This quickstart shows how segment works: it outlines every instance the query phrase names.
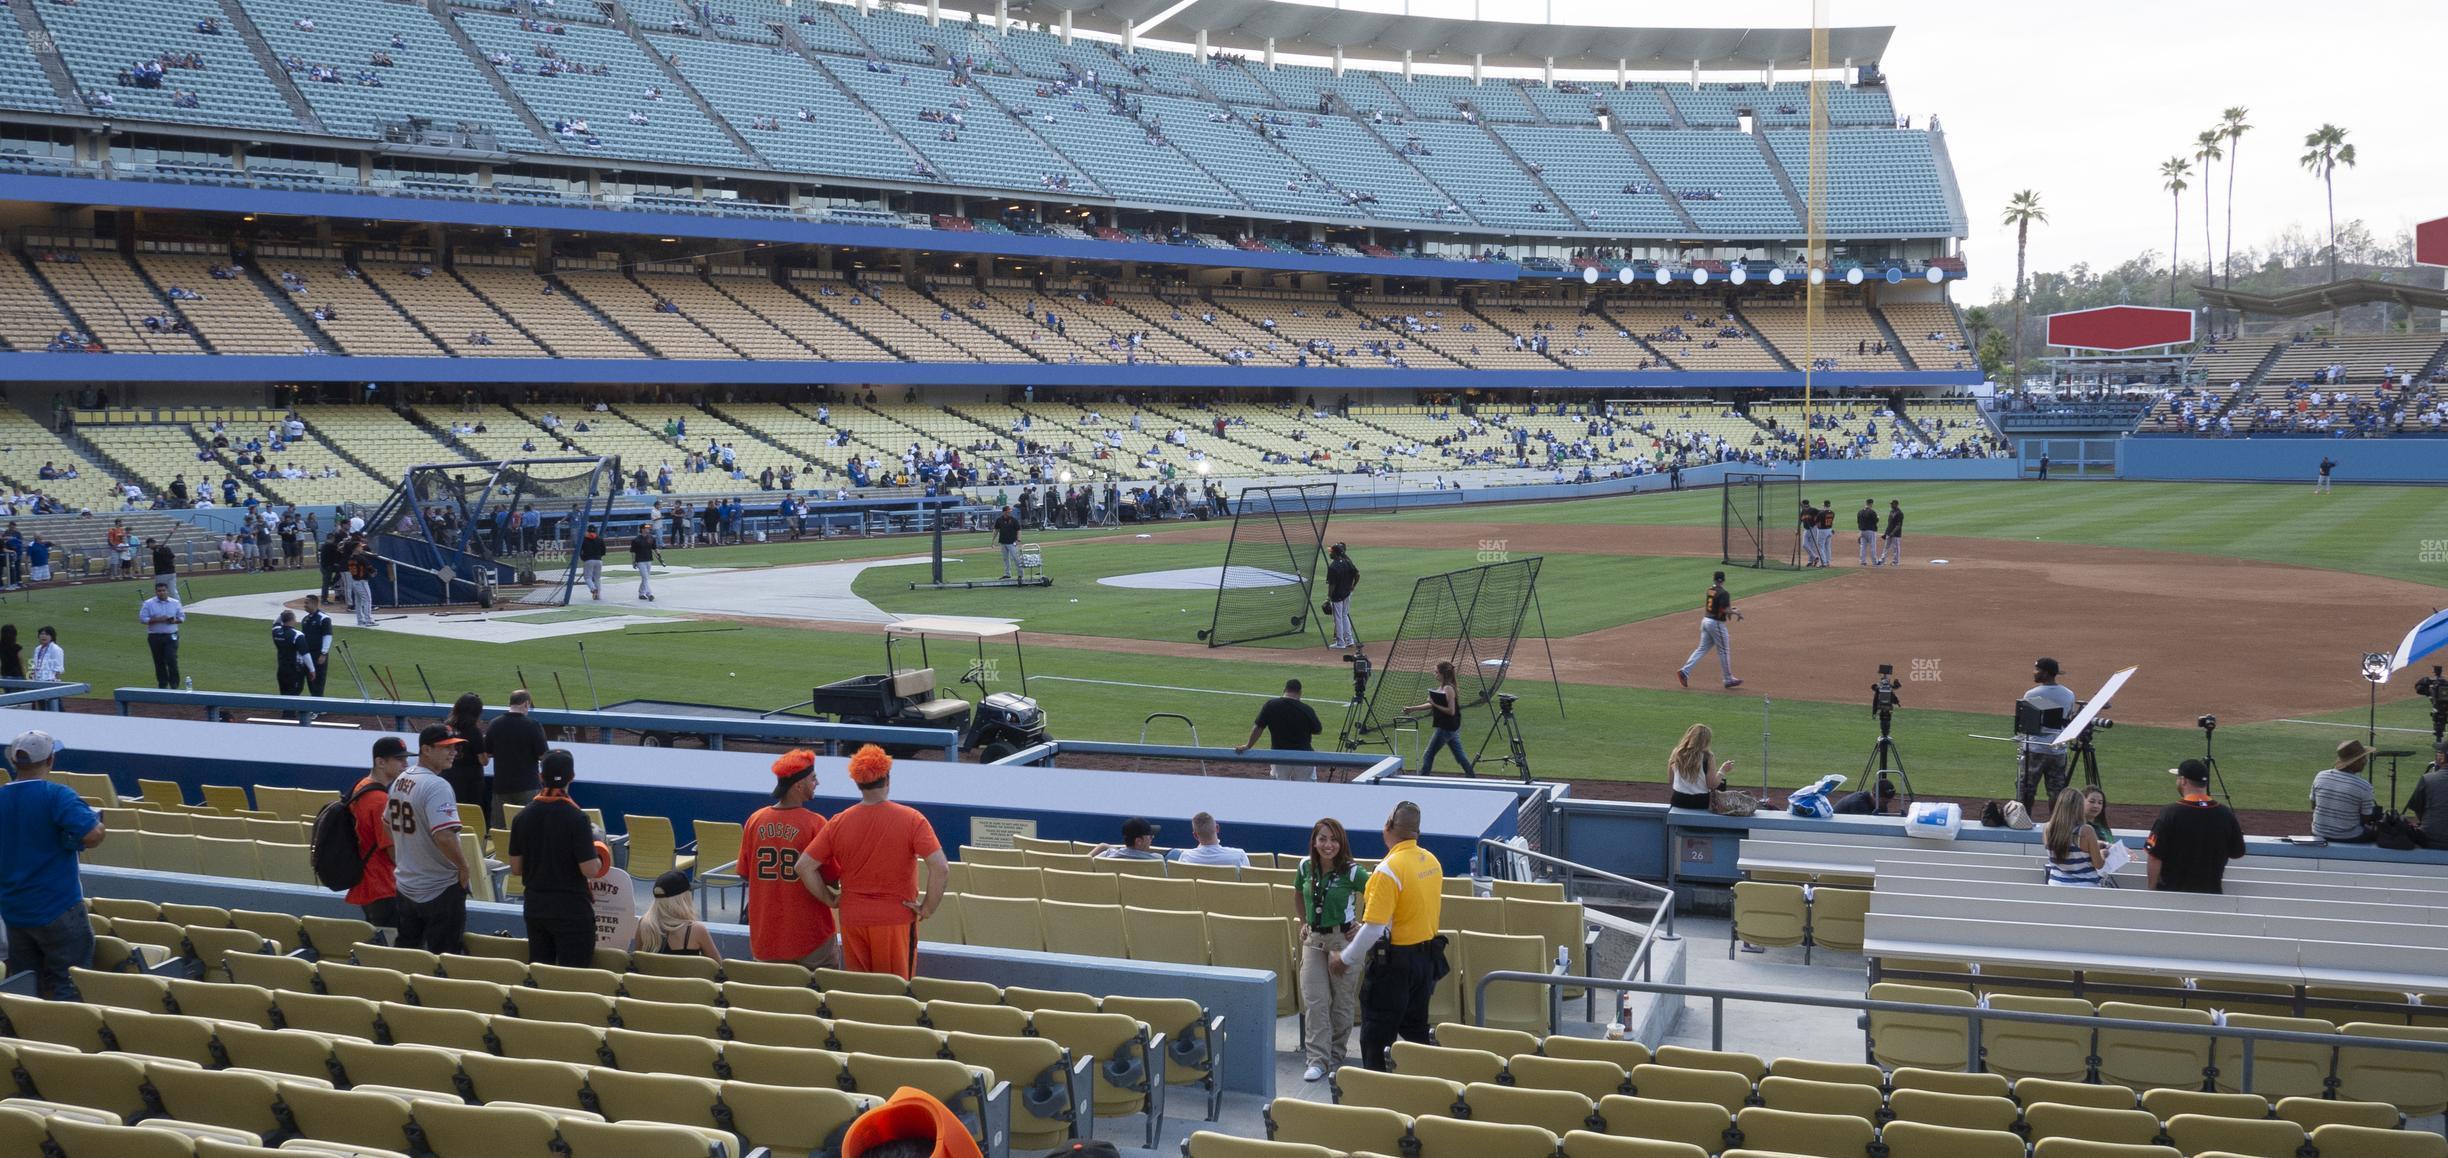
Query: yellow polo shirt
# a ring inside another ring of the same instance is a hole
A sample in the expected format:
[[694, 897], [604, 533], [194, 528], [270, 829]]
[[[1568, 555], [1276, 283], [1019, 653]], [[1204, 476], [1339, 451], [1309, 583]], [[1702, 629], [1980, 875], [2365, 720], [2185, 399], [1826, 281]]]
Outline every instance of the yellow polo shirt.
[[1367, 879], [1362, 923], [1388, 925], [1388, 942], [1397, 947], [1421, 944], [1437, 936], [1441, 914], [1443, 875], [1441, 865], [1434, 855], [1420, 848], [1415, 841], [1406, 840], [1394, 846]]

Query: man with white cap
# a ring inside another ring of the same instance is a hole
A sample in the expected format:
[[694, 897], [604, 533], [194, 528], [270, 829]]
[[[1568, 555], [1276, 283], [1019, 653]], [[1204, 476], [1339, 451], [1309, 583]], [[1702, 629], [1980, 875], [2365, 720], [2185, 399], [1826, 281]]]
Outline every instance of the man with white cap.
[[98, 816], [70, 788], [47, 778], [62, 745], [46, 732], [29, 731], [16, 736], [9, 749], [10, 780], [0, 788], [0, 919], [7, 925], [7, 973], [34, 972], [40, 995], [55, 1001], [81, 1000], [69, 969], [92, 965], [94, 941], [81, 890], [78, 853], [101, 844], [106, 834]]

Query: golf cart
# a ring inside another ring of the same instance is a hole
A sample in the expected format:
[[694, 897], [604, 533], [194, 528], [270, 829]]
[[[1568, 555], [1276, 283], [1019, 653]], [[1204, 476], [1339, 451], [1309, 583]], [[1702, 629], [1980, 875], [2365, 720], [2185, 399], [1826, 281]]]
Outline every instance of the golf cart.
[[[814, 688], [808, 708], [847, 723], [943, 728], [958, 731], [962, 751], [976, 750], [979, 762], [990, 762], [1046, 740], [1046, 714], [1027, 693], [1025, 662], [1016, 625], [984, 621], [914, 618], [891, 624], [885, 632], [888, 673], [853, 677]], [[968, 640], [977, 653], [957, 682], [978, 688], [977, 704], [940, 688], [928, 651], [930, 636], [939, 641]], [[985, 654], [988, 641], [1009, 641], [1020, 675], [1021, 692], [988, 692], [986, 685], [994, 679], [996, 663]], [[917, 649], [916, 666], [904, 666], [907, 651]]]

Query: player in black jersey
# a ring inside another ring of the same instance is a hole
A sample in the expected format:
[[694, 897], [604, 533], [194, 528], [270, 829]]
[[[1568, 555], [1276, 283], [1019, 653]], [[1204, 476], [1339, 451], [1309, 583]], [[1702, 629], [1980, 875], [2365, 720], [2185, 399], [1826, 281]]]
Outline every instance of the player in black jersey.
[[1712, 584], [1704, 594], [1700, 644], [1678, 671], [1678, 682], [1688, 688], [1690, 671], [1713, 649], [1719, 653], [1724, 688], [1734, 688], [1744, 683], [1732, 672], [1729, 620], [1740, 620], [1743, 616], [1733, 605], [1724, 585], [1725, 573], [1714, 572]]

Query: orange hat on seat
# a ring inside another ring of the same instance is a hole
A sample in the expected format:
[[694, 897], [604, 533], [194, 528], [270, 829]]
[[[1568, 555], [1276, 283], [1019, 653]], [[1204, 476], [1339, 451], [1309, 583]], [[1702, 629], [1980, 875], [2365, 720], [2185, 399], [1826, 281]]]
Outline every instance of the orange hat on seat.
[[884, 1143], [906, 1140], [933, 1141], [933, 1158], [981, 1158], [981, 1150], [965, 1124], [941, 1101], [922, 1090], [903, 1086], [881, 1105], [860, 1115], [847, 1128], [841, 1146], [841, 1158], [860, 1158], [870, 1148]]

